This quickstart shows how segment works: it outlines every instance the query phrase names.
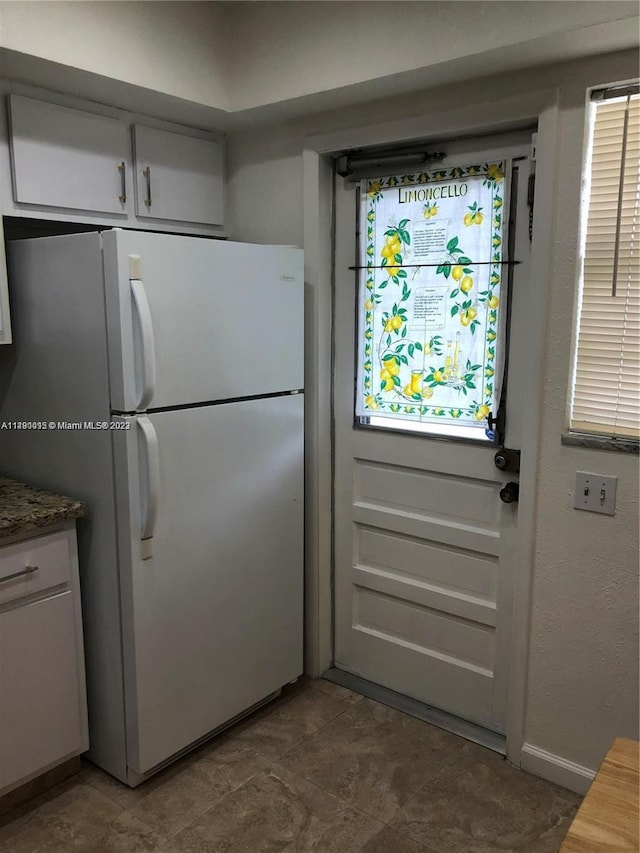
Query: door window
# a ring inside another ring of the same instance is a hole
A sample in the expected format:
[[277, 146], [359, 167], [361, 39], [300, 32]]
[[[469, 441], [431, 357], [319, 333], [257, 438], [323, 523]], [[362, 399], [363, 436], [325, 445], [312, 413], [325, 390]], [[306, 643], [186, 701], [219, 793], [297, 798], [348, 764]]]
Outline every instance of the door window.
[[505, 162], [493, 162], [361, 181], [359, 215], [361, 235], [358, 270], [358, 364], [356, 390], [356, 422], [362, 425], [422, 432], [433, 435], [494, 440], [488, 417], [497, 412], [500, 398], [505, 317], [503, 244], [505, 231]]

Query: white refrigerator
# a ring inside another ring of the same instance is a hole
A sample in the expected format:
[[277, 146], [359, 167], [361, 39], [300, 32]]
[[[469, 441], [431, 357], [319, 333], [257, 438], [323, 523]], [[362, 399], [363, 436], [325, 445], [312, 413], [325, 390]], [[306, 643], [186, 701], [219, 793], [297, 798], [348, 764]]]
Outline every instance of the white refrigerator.
[[0, 432], [0, 470], [7, 475], [86, 500], [90, 518], [78, 530], [90, 721], [90, 759], [132, 787], [191, 747], [270, 698], [302, 673], [303, 577], [303, 263], [301, 250], [113, 229], [100, 232], [15, 241], [8, 248], [15, 345], [0, 365], [0, 420], [25, 426]]

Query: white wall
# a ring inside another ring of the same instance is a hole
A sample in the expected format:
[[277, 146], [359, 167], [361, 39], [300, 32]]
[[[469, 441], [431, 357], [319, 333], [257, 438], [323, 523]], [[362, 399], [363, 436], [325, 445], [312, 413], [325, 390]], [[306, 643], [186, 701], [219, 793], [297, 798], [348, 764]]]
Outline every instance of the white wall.
[[[525, 742], [594, 771], [612, 738], [622, 735], [638, 738], [638, 457], [562, 446], [559, 439], [565, 428], [576, 268], [579, 198], [586, 87], [635, 77], [638, 66], [638, 52], [627, 52], [496, 78], [479, 79], [460, 85], [314, 116], [295, 123], [237, 133], [230, 137], [229, 194], [231, 239], [302, 244], [301, 153], [306, 135], [344, 129], [345, 147], [362, 135], [359, 128], [378, 124], [379, 139], [393, 139], [394, 120], [446, 112], [447, 104], [486, 103], [488, 115], [494, 98], [559, 87], [561, 100], [557, 169], [558, 181], [551, 215], [555, 234], [551, 264], [551, 299], [547, 312], [547, 337], [544, 364], [539, 365], [545, 381], [542, 439], [538, 470], [537, 504], [538, 508]], [[576, 469], [619, 475], [617, 514], [612, 518], [572, 510], [572, 490]]]
[[[234, 45], [231, 61], [231, 102], [235, 111], [332, 90], [338, 96], [345, 87], [421, 69], [420, 77], [413, 76], [414, 87], [437, 75], [449, 77], [461, 68], [483, 76], [515, 62], [521, 67], [539, 61], [543, 39], [569, 32], [572, 39], [555, 43], [556, 58], [570, 56], [579, 29], [638, 16], [637, 3], [620, 0], [529, 2], [466, 0], [450, 2], [344, 2], [238, 2], [229, 4]], [[634, 23], [630, 23], [629, 46], [634, 44]], [[609, 45], [599, 44], [600, 52]]]
[[[566, 428], [566, 403], [572, 347], [571, 325], [574, 306], [575, 262], [579, 247], [577, 206], [582, 176], [582, 153], [585, 121], [584, 84], [603, 82], [601, 74], [568, 75], [561, 91], [561, 118], [551, 297], [549, 308], [542, 439], [538, 489], [538, 530], [535, 563], [532, 640], [529, 675], [530, 692], [527, 713], [527, 741], [553, 753], [566, 756], [569, 744], [571, 761], [593, 768], [613, 737], [622, 735], [638, 738], [639, 695], [638, 672], [638, 561], [639, 547], [638, 456], [564, 446], [558, 438]], [[576, 469], [619, 476], [616, 515], [612, 518], [572, 509]], [[611, 81], [626, 76], [623, 69], [612, 60]], [[629, 69], [629, 77], [637, 75], [637, 60]]]
[[230, 49], [226, 13], [219, 4], [200, 2], [65, 2], [60, 1], [0, 2], [0, 47], [59, 63], [106, 77], [221, 109], [228, 109], [227, 69]]
[[[87, 80], [78, 83], [90, 97], [105, 101], [112, 100], [112, 86], [101, 92], [100, 77], [225, 111], [239, 120], [254, 120], [256, 114], [274, 107], [293, 111], [337, 105], [389, 94], [555, 60], [635, 45], [639, 10], [635, 0], [593, 0], [589, 2], [525, 0], [423, 0], [419, 2], [366, 0], [325, 2], [166, 2], [158, 0], [126, 0], [122, 2], [50, 0], [5, 0], [0, 3], [0, 48], [11, 53], [3, 72], [39, 86], [57, 88], [62, 68], [80, 69], [97, 76], [93, 92], [86, 91]], [[15, 56], [57, 64], [58, 68], [26, 68]], [[143, 103], [117, 105], [145, 111]]]

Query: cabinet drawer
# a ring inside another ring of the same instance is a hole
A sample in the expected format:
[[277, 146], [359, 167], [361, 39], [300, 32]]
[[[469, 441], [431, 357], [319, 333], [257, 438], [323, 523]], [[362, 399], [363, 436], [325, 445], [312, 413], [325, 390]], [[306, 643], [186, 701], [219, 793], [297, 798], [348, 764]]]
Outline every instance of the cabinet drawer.
[[71, 559], [68, 534], [63, 531], [39, 537], [0, 548], [0, 604], [8, 601], [35, 593], [57, 585], [70, 583]]

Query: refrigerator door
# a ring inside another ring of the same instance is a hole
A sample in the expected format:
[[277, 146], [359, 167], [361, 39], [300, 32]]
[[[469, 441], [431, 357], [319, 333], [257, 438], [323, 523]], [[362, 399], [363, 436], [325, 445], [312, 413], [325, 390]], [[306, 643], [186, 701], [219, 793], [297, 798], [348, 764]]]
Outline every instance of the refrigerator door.
[[302, 674], [303, 554], [303, 395], [290, 395], [115, 419], [131, 428], [114, 432], [124, 638], [128, 768], [140, 776]]
[[131, 412], [262, 395], [303, 388], [303, 254], [301, 250], [178, 236], [115, 230], [103, 233], [106, 299], [110, 360], [111, 409], [117, 412]]

